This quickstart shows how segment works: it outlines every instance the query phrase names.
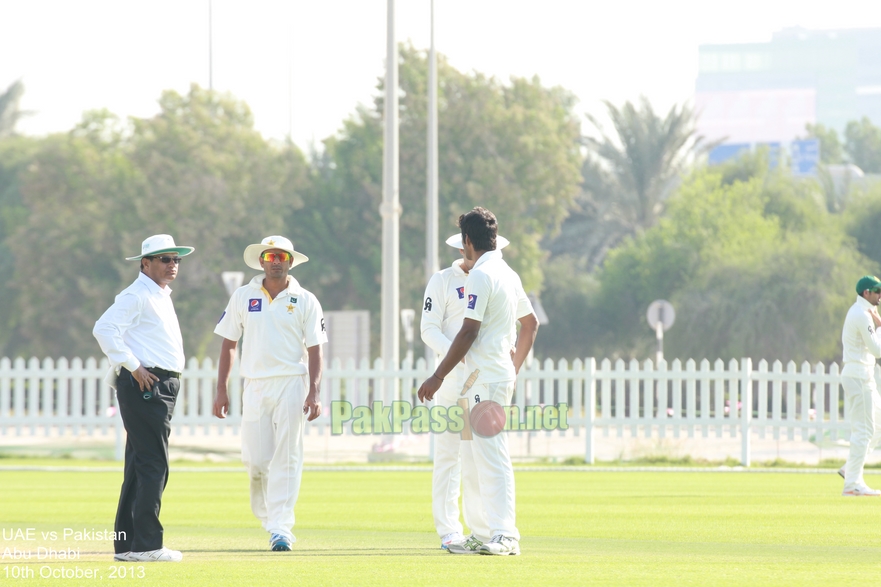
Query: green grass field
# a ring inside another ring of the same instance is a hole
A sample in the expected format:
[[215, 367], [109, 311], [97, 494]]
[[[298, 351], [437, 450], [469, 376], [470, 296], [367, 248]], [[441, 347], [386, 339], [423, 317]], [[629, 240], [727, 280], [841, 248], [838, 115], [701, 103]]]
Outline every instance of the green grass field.
[[[267, 551], [267, 537], [250, 513], [244, 472], [172, 472], [161, 515], [166, 529], [166, 546], [184, 551], [183, 563], [113, 564], [109, 541], [62, 539], [64, 529], [111, 530], [121, 472], [0, 471], [0, 524], [5, 534], [33, 527], [36, 540], [0, 541], [0, 585], [75, 585], [120, 584], [209, 586], [428, 585], [804, 585], [875, 584], [881, 559], [881, 499], [840, 497], [841, 481], [835, 474], [805, 474], [530, 472], [517, 472], [518, 524], [523, 536], [521, 557], [452, 556], [439, 549], [430, 514], [430, 472], [306, 472], [297, 509], [296, 544], [290, 554]], [[80, 560], [37, 560], [38, 548], [80, 549]], [[100, 579], [39, 577], [63, 568], [100, 572]], [[11, 560], [14, 549], [32, 551], [31, 560]], [[58, 541], [42, 539], [42, 531], [59, 533]], [[92, 464], [66, 461], [64, 466]]]

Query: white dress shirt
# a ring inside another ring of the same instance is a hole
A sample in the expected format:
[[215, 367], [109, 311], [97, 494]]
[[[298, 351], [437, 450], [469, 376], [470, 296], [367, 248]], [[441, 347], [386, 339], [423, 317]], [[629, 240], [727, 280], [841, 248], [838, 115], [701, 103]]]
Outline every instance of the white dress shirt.
[[171, 288], [161, 287], [142, 272], [134, 283], [117, 295], [114, 303], [96, 322], [93, 333], [103, 351], [108, 358], [114, 371], [118, 373], [121, 366], [132, 372], [142, 365], [148, 368], [155, 367], [170, 371], [179, 372], [183, 371], [185, 359], [180, 328], [171, 298]]
[[866, 299], [858, 295], [856, 301], [848, 311], [842, 331], [843, 357], [843, 368], [840, 375], [862, 379], [871, 379], [874, 375], [876, 358], [881, 357], [881, 332], [875, 328], [873, 320], [869, 313], [873, 306]]
[[516, 321], [534, 312], [522, 286], [519, 276], [505, 263], [500, 250], [484, 252], [470, 272], [465, 285], [465, 304], [464, 318], [481, 321], [479, 333], [471, 348], [465, 357], [466, 372], [471, 373], [475, 369], [481, 369], [476, 383], [484, 384], [497, 382], [514, 381], [516, 374], [510, 352], [516, 345]]

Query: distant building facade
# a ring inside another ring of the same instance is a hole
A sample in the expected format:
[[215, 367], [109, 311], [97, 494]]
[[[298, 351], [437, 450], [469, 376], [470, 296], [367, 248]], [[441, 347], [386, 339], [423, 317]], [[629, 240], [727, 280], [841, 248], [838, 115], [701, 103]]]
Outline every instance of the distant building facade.
[[770, 43], [699, 46], [699, 73], [696, 84], [695, 104], [699, 114], [698, 131], [710, 140], [724, 140], [729, 152], [758, 144], [769, 144], [783, 148], [805, 132], [805, 125], [820, 123], [842, 134], [847, 123], [865, 116], [881, 125], [881, 29], [861, 29], [826, 31], [810, 31], [794, 27], [775, 33]]

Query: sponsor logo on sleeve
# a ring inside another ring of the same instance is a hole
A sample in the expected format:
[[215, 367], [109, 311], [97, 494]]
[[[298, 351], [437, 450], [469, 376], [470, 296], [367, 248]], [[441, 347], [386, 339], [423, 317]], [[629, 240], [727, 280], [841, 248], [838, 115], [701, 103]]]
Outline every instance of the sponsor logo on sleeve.
[[430, 297], [426, 297], [423, 310], [426, 312], [430, 312], [432, 309], [432, 301]]
[[262, 299], [249, 299], [248, 310], [250, 312], [262, 312]]
[[218, 324], [222, 321], [225, 316], [226, 312], [224, 311], [218, 321]]
[[468, 297], [467, 308], [470, 309], [475, 309], [476, 304], [477, 302], [478, 296], [474, 294], [469, 294]]
[[464, 286], [456, 288], [456, 291], [459, 299], [464, 299]]

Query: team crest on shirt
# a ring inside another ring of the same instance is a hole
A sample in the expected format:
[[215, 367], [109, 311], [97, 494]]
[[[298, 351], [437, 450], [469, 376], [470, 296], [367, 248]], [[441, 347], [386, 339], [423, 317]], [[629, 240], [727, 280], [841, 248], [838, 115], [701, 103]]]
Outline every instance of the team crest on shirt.
[[470, 309], [475, 309], [478, 297], [474, 294], [469, 294], [468, 297], [467, 308]]
[[464, 286], [456, 288], [456, 291], [459, 299], [464, 299]]
[[248, 310], [250, 312], [262, 312], [262, 299], [249, 299]]
[[290, 303], [293, 304], [297, 304], [297, 297], [290, 297]]

